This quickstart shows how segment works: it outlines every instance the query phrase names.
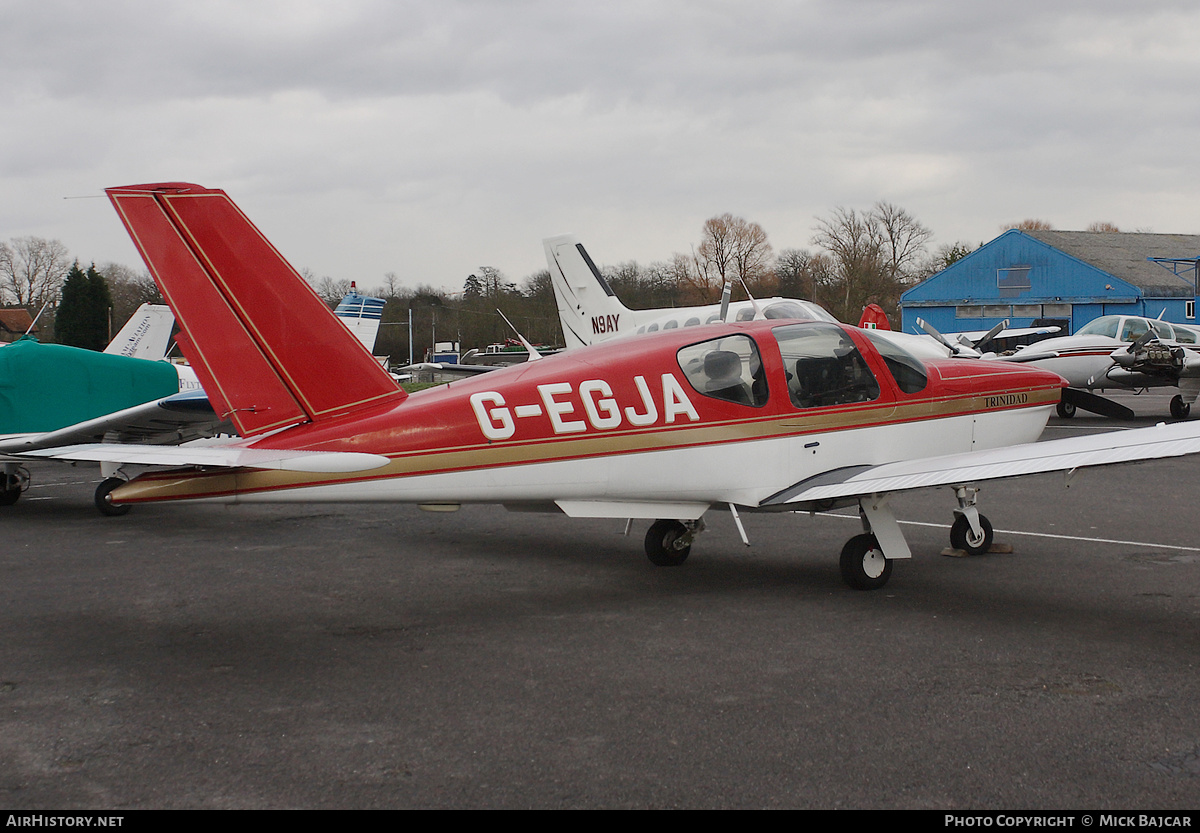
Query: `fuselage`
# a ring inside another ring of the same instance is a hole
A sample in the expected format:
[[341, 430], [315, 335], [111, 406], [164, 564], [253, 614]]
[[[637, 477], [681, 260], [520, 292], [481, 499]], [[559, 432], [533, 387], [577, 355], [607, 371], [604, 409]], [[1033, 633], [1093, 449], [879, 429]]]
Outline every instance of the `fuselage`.
[[1040, 433], [1066, 382], [1055, 374], [1026, 366], [983, 361], [919, 360], [857, 328], [821, 322], [759, 321], [674, 330], [577, 350], [411, 395], [401, 403], [285, 430], [247, 444], [257, 448], [366, 452], [387, 456], [391, 463], [373, 471], [335, 475], [277, 471], [169, 472], [145, 475], [114, 493], [116, 502], [202, 498], [226, 501], [395, 501], [437, 504], [492, 502], [519, 505], [554, 504], [567, 513], [631, 517], [696, 516], [716, 502], [755, 507], [773, 494], [812, 475], [838, 468], [918, 458], [1033, 441]]

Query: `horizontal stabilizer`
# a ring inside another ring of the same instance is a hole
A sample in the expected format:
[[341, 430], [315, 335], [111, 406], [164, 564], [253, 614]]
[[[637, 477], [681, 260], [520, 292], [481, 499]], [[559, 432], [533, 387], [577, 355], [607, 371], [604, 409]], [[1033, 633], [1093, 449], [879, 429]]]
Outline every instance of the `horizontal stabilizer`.
[[259, 449], [236, 446], [149, 446], [112, 443], [95, 443], [28, 452], [28, 456], [69, 461], [104, 462], [177, 467], [188, 466], [231, 468], [238, 467], [320, 473], [340, 473], [366, 471], [382, 467], [391, 461], [385, 456], [355, 452], [319, 452], [282, 449]]

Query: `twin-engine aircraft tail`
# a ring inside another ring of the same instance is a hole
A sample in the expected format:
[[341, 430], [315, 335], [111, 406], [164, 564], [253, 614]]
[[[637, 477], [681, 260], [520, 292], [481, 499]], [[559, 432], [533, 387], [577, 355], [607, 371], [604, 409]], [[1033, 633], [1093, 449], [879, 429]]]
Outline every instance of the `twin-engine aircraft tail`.
[[251, 436], [298, 423], [328, 419], [351, 411], [404, 399], [405, 393], [354, 336], [339, 324], [327, 306], [223, 191], [185, 183], [161, 183], [105, 189], [178, 321], [182, 332], [176, 337], [219, 415], [232, 419], [241, 436]]
[[582, 245], [574, 235], [564, 235], [543, 240], [544, 247], [567, 348], [574, 348], [603, 341], [632, 328], [633, 320], [630, 310], [622, 304], [599, 271]]

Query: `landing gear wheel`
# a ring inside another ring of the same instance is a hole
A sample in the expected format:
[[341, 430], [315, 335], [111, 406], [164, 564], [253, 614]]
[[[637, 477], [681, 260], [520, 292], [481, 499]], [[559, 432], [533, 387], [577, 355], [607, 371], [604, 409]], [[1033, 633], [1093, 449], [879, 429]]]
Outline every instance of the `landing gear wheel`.
[[118, 477], [111, 477], [101, 482], [96, 490], [94, 501], [97, 509], [103, 515], [115, 517], [127, 514], [131, 508], [128, 504], [113, 504], [111, 498], [111, 492], [128, 481]]
[[680, 540], [688, 531], [686, 525], [674, 520], [657, 520], [650, 526], [645, 538], [645, 550], [650, 561], [657, 566], [669, 567], [682, 565], [690, 553], [690, 544], [682, 547], [678, 545]]
[[0, 474], [0, 506], [7, 506], [15, 504], [23, 491], [29, 487], [30, 477], [28, 470], [23, 466], [14, 466], [6, 464]]
[[1170, 402], [1170, 412], [1172, 417], [1178, 419], [1186, 419], [1190, 415], [1191, 403], [1185, 403], [1180, 395], [1175, 395]]
[[888, 581], [892, 571], [892, 560], [885, 558], [874, 535], [865, 532], [850, 539], [843, 548], [840, 558], [840, 570], [844, 581], [852, 588], [858, 590], [872, 590], [882, 588]]
[[1074, 417], [1076, 413], [1076, 407], [1075, 403], [1063, 400], [1061, 400], [1056, 406], [1056, 412], [1059, 417], [1068, 419]]
[[991, 524], [985, 516], [979, 514], [979, 523], [982, 535], [976, 536], [972, 531], [966, 516], [959, 515], [952, 526], [950, 534], [951, 546], [955, 549], [962, 550], [971, 555], [980, 555], [989, 551], [993, 541], [993, 530]]

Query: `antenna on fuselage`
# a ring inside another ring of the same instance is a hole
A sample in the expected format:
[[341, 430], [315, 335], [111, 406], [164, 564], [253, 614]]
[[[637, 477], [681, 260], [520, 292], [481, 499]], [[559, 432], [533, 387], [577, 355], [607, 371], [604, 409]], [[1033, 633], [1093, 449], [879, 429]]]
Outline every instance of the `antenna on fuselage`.
[[497, 308], [497, 312], [514, 332], [521, 343], [529, 353], [529, 361], [534, 361], [543, 358], [542, 356], [524, 337], [501, 310]]
[[750, 291], [744, 279], [739, 276], [738, 280], [743, 287], [755, 312], [754, 319], [757, 320], [762, 319], [765, 317], [755, 298]]

